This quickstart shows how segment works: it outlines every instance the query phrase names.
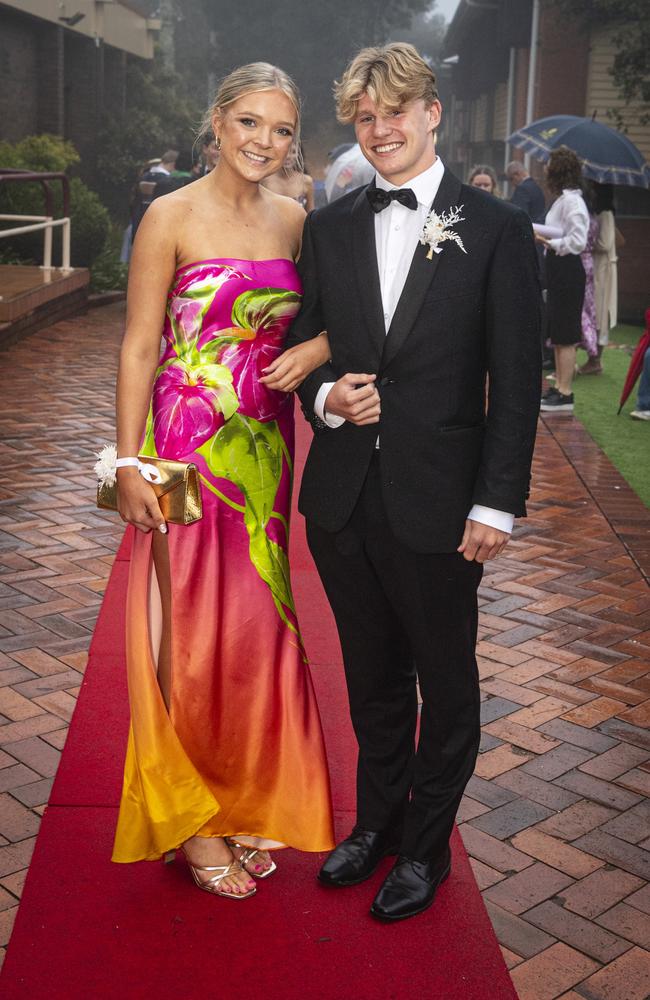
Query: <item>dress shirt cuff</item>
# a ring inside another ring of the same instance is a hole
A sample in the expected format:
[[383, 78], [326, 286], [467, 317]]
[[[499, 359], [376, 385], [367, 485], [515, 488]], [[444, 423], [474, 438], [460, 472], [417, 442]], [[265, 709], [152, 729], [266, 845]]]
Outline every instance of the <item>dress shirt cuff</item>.
[[514, 521], [514, 515], [511, 513], [495, 509], [480, 505], [474, 505], [471, 509], [468, 515], [468, 519], [485, 524], [503, 532], [510, 534], [512, 533]]
[[326, 399], [335, 382], [325, 382], [319, 389], [314, 402], [314, 411], [317, 417], [325, 423], [329, 427], [333, 429], [340, 427], [345, 422], [345, 418], [331, 414], [326, 414], [325, 409], [325, 405]]

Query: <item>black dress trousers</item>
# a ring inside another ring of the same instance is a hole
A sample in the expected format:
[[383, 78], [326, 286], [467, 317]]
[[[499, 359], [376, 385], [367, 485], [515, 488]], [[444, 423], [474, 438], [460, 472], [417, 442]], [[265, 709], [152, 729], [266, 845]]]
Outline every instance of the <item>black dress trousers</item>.
[[[357, 775], [357, 823], [368, 830], [392, 830], [401, 840], [401, 853], [419, 861], [437, 857], [446, 847], [465, 786], [474, 769], [480, 737], [480, 698], [475, 650], [478, 617], [477, 591], [482, 575], [482, 564], [467, 561], [458, 553], [418, 553], [405, 546], [391, 531], [382, 500], [379, 453], [372, 460], [363, 490], [349, 522], [340, 532], [329, 533], [311, 521], [306, 522], [309, 545], [335, 616], [343, 653], [352, 720], [359, 748]], [[416, 746], [418, 680], [422, 699], [419, 735]]]

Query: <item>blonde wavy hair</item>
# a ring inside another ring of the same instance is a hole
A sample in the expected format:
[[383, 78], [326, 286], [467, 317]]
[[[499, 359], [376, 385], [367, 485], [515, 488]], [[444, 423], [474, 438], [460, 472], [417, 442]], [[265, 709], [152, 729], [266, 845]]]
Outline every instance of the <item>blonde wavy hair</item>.
[[214, 135], [212, 121], [215, 115], [222, 112], [231, 104], [248, 94], [271, 90], [280, 90], [291, 100], [296, 112], [296, 124], [291, 151], [295, 153], [298, 169], [302, 170], [302, 158], [300, 142], [301, 110], [301, 101], [298, 89], [291, 77], [280, 68], [265, 62], [255, 62], [238, 67], [222, 79], [215, 95], [204, 115], [198, 131], [197, 141], [209, 141]]
[[378, 47], [363, 48], [354, 58], [345, 71], [340, 81], [335, 82], [334, 89], [337, 117], [341, 123], [348, 124], [354, 121], [360, 99], [367, 94], [380, 109], [395, 110], [409, 102], [422, 99], [428, 106], [438, 99], [438, 93], [435, 74], [413, 45], [400, 42]]

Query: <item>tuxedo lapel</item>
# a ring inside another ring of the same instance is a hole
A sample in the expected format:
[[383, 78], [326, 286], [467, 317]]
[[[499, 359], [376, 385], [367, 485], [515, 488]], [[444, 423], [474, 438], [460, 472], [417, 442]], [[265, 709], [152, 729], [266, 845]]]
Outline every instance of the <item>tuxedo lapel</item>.
[[[417, 317], [428, 289], [434, 279], [439, 263], [441, 254], [434, 254], [431, 260], [427, 259], [428, 248], [418, 242], [406, 281], [385, 340], [382, 362], [383, 367], [393, 359], [407, 338]], [[457, 204], [460, 196], [461, 184], [454, 175], [445, 169], [438, 191], [431, 207], [439, 213]], [[442, 252], [446, 252], [447, 246]]]
[[356, 273], [359, 297], [371, 341], [376, 349], [378, 362], [384, 346], [385, 336], [385, 328], [376, 250], [374, 214], [366, 197], [366, 188], [363, 187], [354, 203], [352, 210], [352, 235], [353, 263]]

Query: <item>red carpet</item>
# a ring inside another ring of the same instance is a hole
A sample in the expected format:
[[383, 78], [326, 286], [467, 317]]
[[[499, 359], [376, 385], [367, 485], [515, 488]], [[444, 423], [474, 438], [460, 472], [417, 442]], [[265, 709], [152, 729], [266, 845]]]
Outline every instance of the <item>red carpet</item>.
[[[261, 885], [256, 898], [239, 904], [214, 898], [195, 889], [183, 863], [163, 868], [162, 864], [114, 865], [109, 861], [120, 790], [127, 721], [126, 687], [122, 660], [123, 602], [128, 562], [128, 535], [116, 560], [92, 647], [88, 668], [49, 805], [45, 813], [0, 982], [2, 1000], [47, 996], [48, 1000], [138, 1000], [151, 997], [167, 1000], [396, 1000], [517, 1000], [458, 834], [453, 837], [453, 873], [426, 914], [397, 925], [381, 925], [366, 913], [389, 862], [364, 886], [339, 891], [323, 889], [314, 878], [320, 858], [287, 850], [279, 856], [279, 872]], [[302, 518], [293, 517], [292, 561], [294, 589], [324, 723], [339, 834], [347, 834], [353, 822], [355, 753], [338, 646], [331, 615], [306, 548]], [[300, 450], [304, 452], [308, 432], [299, 415]]]

